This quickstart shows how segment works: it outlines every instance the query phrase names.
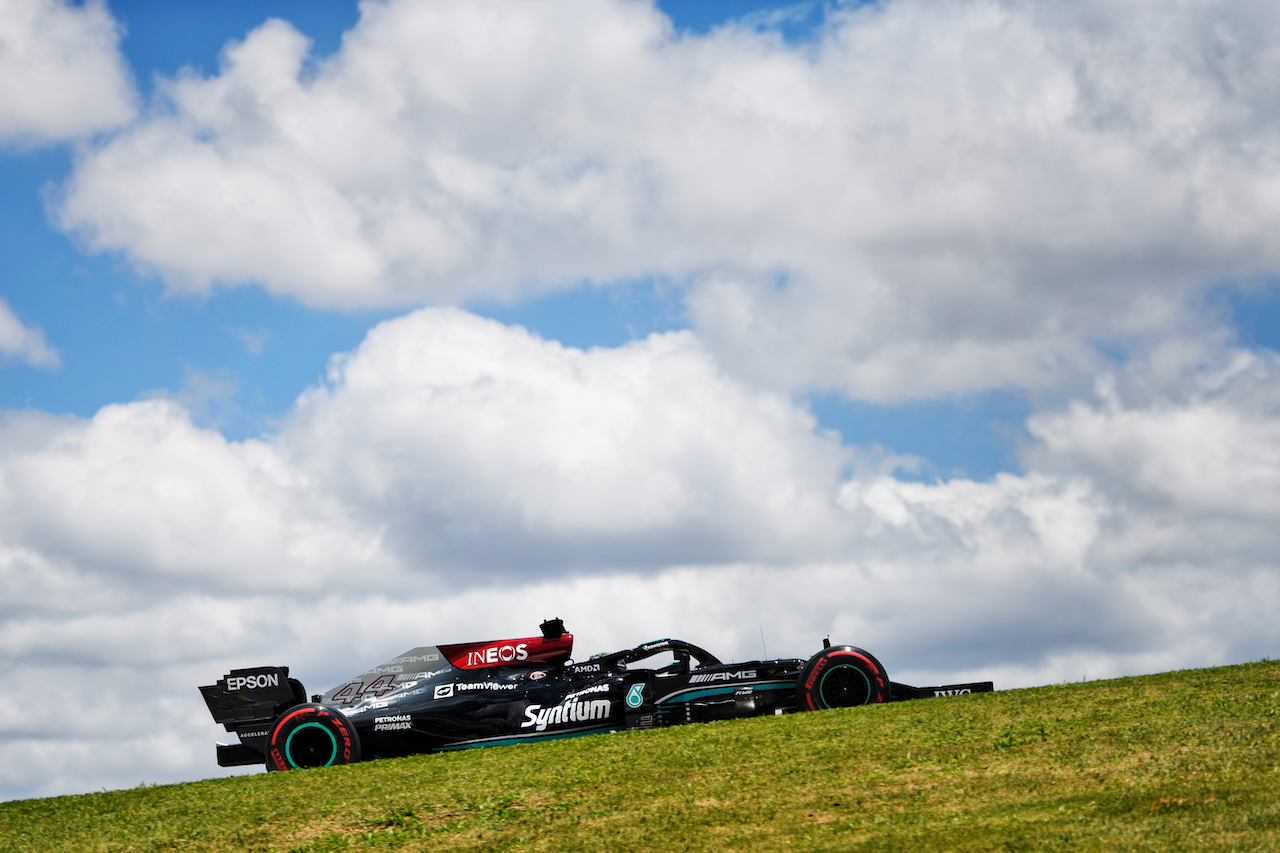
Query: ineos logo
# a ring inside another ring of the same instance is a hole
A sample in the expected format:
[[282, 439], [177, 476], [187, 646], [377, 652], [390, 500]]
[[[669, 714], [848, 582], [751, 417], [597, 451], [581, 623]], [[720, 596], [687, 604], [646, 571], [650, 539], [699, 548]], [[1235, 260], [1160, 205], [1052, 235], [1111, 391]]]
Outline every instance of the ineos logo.
[[526, 660], [528, 656], [527, 643], [521, 643], [513, 646], [509, 644], [490, 647], [468, 652], [467, 667], [490, 665]]

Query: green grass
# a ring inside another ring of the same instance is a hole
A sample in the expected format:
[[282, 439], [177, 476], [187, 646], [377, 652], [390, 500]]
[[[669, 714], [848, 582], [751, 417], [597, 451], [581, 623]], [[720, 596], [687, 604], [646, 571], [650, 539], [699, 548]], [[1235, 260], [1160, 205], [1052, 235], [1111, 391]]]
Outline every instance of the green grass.
[[417, 757], [319, 770], [221, 779], [80, 796], [0, 803], [0, 851], [171, 851], [524, 850], [553, 851], [755, 850], [964, 851], [1101, 850], [1280, 850], [1280, 661], [845, 710], [726, 722]]

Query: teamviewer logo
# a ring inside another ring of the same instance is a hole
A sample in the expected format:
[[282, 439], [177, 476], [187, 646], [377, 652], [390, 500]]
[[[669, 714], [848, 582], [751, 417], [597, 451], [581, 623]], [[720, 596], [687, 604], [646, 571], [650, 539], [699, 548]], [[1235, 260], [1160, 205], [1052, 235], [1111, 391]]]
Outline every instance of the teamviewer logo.
[[439, 699], [452, 697], [454, 694], [454, 684], [452, 683], [447, 684], [437, 685], [434, 689], [434, 698]]

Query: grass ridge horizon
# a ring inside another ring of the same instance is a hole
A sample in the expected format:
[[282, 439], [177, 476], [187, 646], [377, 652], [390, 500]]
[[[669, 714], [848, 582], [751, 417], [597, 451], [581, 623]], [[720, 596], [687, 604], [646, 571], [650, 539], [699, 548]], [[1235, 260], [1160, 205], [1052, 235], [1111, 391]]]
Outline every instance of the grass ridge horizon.
[[805, 850], [1144, 850], [1280, 850], [1280, 662], [1266, 659], [1255, 663], [1035, 687], [968, 696], [694, 725], [411, 757], [316, 770], [231, 777], [63, 797], [0, 802], [0, 851], [288, 851], [298, 853], [356, 850], [765, 850], [783, 845]]

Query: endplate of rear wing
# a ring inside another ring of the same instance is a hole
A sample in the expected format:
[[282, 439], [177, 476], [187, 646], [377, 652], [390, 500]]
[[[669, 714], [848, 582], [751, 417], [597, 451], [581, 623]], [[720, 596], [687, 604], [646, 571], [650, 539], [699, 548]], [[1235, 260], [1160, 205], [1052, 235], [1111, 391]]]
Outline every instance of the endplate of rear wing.
[[215, 722], [223, 724], [228, 731], [235, 731], [241, 725], [273, 720], [280, 709], [305, 700], [305, 693], [298, 684], [296, 690], [290, 680], [288, 667], [255, 667], [257, 668], [233, 670], [213, 685], [198, 687]]

